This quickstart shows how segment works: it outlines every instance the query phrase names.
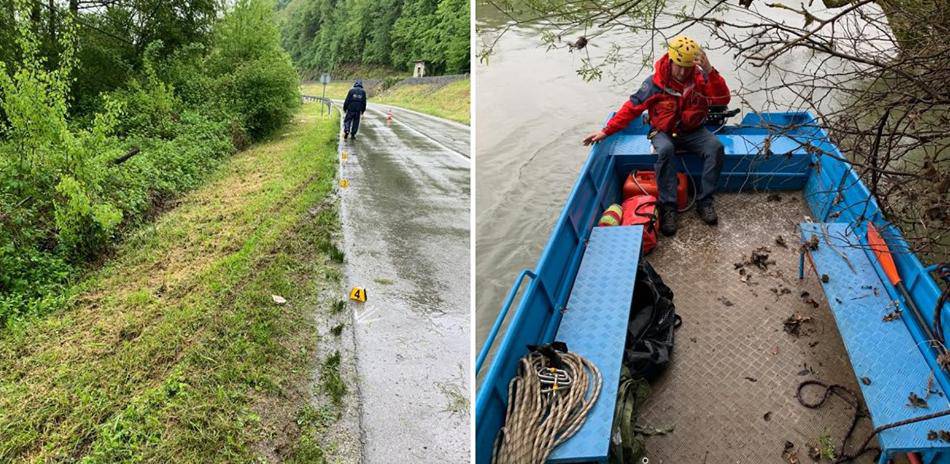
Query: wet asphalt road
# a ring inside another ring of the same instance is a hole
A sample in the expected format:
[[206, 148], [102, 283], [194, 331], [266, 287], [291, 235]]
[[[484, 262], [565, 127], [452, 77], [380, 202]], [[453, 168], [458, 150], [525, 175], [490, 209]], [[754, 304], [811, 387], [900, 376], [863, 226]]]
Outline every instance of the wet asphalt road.
[[371, 103], [361, 122], [357, 140], [341, 143], [341, 150], [347, 150], [347, 161], [341, 161], [341, 176], [349, 179], [349, 187], [342, 190], [341, 207], [349, 285], [367, 288], [367, 303], [352, 303], [360, 395], [363, 463], [411, 462], [416, 463], [469, 462], [469, 353], [470, 249], [469, 230], [470, 193], [469, 128], [465, 126], [393, 108], [393, 123], [386, 125], [386, 109]]

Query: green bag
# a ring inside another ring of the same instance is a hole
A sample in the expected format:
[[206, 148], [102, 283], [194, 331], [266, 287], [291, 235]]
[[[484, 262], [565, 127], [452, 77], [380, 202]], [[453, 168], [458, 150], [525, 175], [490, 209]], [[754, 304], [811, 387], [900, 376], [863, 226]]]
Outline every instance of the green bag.
[[611, 445], [609, 463], [614, 464], [641, 464], [642, 459], [645, 455], [645, 434], [641, 434], [637, 429], [636, 424], [640, 410], [650, 392], [650, 387], [646, 380], [632, 377], [628, 368], [623, 365], [620, 381], [611, 436]]

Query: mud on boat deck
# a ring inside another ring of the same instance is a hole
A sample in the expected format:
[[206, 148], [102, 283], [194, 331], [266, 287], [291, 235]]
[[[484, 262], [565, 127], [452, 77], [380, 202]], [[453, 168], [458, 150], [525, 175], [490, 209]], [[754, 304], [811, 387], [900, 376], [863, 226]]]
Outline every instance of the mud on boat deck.
[[[691, 211], [680, 216], [680, 229], [674, 238], [661, 237], [659, 247], [647, 258], [674, 292], [676, 308], [684, 323], [677, 331], [672, 366], [652, 386], [652, 392], [643, 409], [639, 424], [659, 428], [675, 426], [673, 433], [649, 437], [646, 443], [649, 463], [781, 463], [785, 441], [793, 442], [800, 462], [810, 462], [807, 445], [817, 445], [822, 436], [838, 447], [853, 418], [853, 408], [834, 395], [817, 411], [800, 406], [795, 396], [799, 383], [810, 378], [843, 385], [855, 392], [860, 391], [832, 316], [813, 272], [806, 266], [805, 280], [798, 281], [799, 237], [797, 226], [809, 212], [799, 191], [774, 194], [762, 193], [721, 194], [716, 201], [721, 223], [716, 227], [708, 227]], [[744, 283], [735, 263], [747, 262], [754, 249], [768, 246], [770, 262], [766, 271], [750, 263], [742, 267], [750, 277]], [[784, 321], [795, 314], [812, 319], [800, 325], [800, 335], [785, 333]], [[852, 438], [859, 445], [872, 428], [862, 419]], [[784, 237], [787, 249], [775, 243], [778, 236]], [[855, 462], [872, 462], [874, 452]], [[807, 390], [812, 401], [821, 391]]]

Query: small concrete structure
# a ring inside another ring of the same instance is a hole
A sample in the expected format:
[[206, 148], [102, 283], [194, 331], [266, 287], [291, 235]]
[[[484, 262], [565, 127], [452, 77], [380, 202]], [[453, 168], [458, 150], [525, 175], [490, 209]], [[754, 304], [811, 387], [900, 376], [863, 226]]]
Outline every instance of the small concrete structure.
[[413, 77], [424, 77], [426, 74], [426, 63], [423, 59], [418, 61], [416, 61], [414, 69]]

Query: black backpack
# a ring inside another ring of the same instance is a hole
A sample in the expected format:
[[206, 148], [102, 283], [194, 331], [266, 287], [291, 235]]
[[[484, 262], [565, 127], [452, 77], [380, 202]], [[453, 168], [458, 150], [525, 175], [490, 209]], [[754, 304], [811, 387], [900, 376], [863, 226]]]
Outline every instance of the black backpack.
[[647, 261], [641, 260], [638, 266], [625, 347], [623, 361], [624, 366], [628, 368], [632, 376], [652, 381], [667, 367], [671, 359], [674, 343], [674, 330], [681, 325], [681, 319], [675, 312], [672, 290], [665, 285], [660, 277]]

